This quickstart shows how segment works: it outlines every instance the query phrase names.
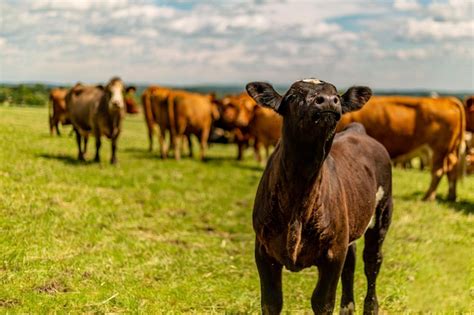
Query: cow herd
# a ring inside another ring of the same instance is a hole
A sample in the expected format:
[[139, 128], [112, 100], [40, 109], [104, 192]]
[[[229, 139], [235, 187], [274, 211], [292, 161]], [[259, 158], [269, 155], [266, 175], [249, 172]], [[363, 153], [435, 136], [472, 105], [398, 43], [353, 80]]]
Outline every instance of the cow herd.
[[[285, 94], [281, 96], [269, 83], [255, 82], [247, 84], [245, 93], [216, 98], [214, 94], [201, 94], [154, 85], [145, 89], [141, 97], [149, 144], [149, 151], [153, 151], [153, 138], [157, 133], [161, 157], [166, 160], [171, 152], [176, 160], [180, 160], [185, 143], [192, 157], [191, 135], [197, 137], [200, 147], [200, 158], [205, 159], [207, 146], [213, 132], [223, 130], [237, 146], [237, 159], [242, 160], [246, 147], [253, 145], [256, 161], [268, 160], [256, 195], [253, 213], [253, 226], [256, 234], [255, 257], [260, 278], [262, 312], [270, 314], [281, 312], [283, 300], [282, 293], [282, 267], [295, 271], [311, 266], [318, 266], [319, 279], [311, 299], [313, 310], [317, 313], [331, 313], [334, 307], [337, 284], [342, 279], [341, 312], [350, 314], [354, 312], [353, 284], [355, 260], [355, 240], [365, 235], [365, 245], [363, 255], [368, 286], [364, 306], [364, 313], [374, 314], [378, 312], [375, 284], [382, 260], [381, 247], [391, 221], [392, 207], [392, 188], [391, 161], [400, 161], [421, 149], [430, 153], [431, 182], [423, 200], [435, 200], [437, 187], [443, 175], [447, 175], [449, 185], [448, 200], [456, 200], [456, 183], [466, 160], [466, 135], [474, 131], [474, 97], [468, 98], [465, 105], [454, 97], [436, 97], [372, 96], [372, 91], [366, 87], [353, 87], [341, 96], [334, 85], [317, 79], [306, 79], [295, 82]], [[111, 139], [112, 150], [111, 163], [117, 163], [116, 149], [125, 113], [137, 113], [137, 108], [130, 94], [136, 92], [134, 87], [127, 88], [119, 78], [113, 78], [104, 86], [87, 86], [79, 83], [68, 90], [52, 89], [50, 96], [53, 110], [49, 118], [51, 134], [55, 128], [59, 134], [58, 124], [72, 124], [76, 136], [79, 159], [84, 161], [89, 134], [96, 137], [95, 161], [100, 161], [101, 136]], [[266, 153], [265, 159], [260, 155], [262, 146]], [[270, 156], [270, 147], [276, 147]]]

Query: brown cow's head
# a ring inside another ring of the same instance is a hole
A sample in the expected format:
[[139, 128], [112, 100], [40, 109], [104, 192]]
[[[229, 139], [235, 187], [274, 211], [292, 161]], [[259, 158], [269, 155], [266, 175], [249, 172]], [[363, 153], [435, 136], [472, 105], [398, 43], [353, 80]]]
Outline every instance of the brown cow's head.
[[104, 89], [105, 97], [105, 101], [107, 105], [109, 112], [118, 112], [125, 113], [125, 87], [123, 81], [117, 77], [112, 78]]
[[219, 103], [220, 114], [222, 122], [228, 126], [237, 127], [247, 127], [252, 119], [256, 105], [255, 101], [247, 95], [238, 95], [236, 96], [227, 96], [222, 99]]
[[336, 125], [342, 114], [348, 112], [360, 109], [369, 99], [372, 93], [369, 87], [351, 87], [344, 95], [339, 96], [335, 86], [326, 82], [314, 79], [305, 79], [294, 83], [283, 97], [277, 93], [270, 84], [262, 82], [255, 82], [247, 84], [246, 88], [250, 96], [260, 105], [271, 108], [284, 117], [284, 132], [290, 133], [293, 139], [303, 142], [310, 142], [324, 138], [325, 140], [331, 138], [334, 134]]

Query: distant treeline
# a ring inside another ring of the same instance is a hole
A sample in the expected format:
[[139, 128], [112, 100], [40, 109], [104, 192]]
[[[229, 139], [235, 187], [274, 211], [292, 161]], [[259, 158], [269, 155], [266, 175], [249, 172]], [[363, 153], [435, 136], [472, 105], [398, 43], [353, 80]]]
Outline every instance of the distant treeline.
[[0, 85], [0, 104], [7, 106], [46, 106], [48, 102], [50, 87], [46, 85], [40, 84], [20, 84], [18, 85]]
[[[43, 84], [0, 84], [0, 105], [9, 106], [47, 106], [50, 90], [58, 86]], [[207, 93], [214, 93], [219, 98], [225, 95], [241, 93], [244, 89], [244, 85], [229, 85], [225, 86], [219, 85], [203, 85], [199, 86], [194, 86], [178, 87], [192, 92]], [[431, 91], [424, 90], [395, 90], [391, 91], [385, 90], [380, 91], [376, 90], [375, 95], [397, 95], [424, 96], [433, 96]], [[455, 93], [438, 92], [441, 97], [447, 95], [457, 97], [462, 100], [470, 93], [465, 92]], [[136, 101], [139, 101], [139, 97], [143, 91], [148, 86], [144, 85], [135, 85], [137, 88]], [[284, 94], [287, 87], [278, 86], [277, 90]]]

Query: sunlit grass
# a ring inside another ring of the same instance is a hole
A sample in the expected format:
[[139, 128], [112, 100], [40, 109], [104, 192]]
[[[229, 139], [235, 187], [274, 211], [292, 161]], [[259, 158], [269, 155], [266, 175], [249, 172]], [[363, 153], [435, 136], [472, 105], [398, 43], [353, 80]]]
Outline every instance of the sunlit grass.
[[[142, 312], [253, 313], [259, 310], [259, 282], [253, 259], [254, 236], [251, 225], [251, 212], [254, 195], [262, 171], [249, 152], [244, 163], [235, 162], [236, 148], [232, 146], [214, 145], [209, 152], [209, 161], [205, 163], [192, 159], [161, 161], [156, 151], [148, 154], [145, 127], [142, 117], [127, 117], [123, 135], [119, 141], [118, 166], [109, 166], [109, 141], [103, 141], [102, 164], [77, 163], [75, 141], [64, 132], [61, 138], [48, 136], [47, 109], [0, 108], [0, 310], [8, 312]], [[444, 181], [439, 189], [440, 199], [433, 203], [423, 203], [420, 199], [429, 182], [428, 173], [412, 170], [394, 170], [395, 204], [393, 222], [384, 247], [385, 257], [378, 283], [378, 293], [382, 310], [389, 313], [473, 311], [474, 269], [473, 248], [474, 177], [467, 178], [459, 188], [459, 203], [444, 202], [448, 187]], [[310, 311], [310, 296], [318, 277], [315, 268], [295, 274], [284, 272], [285, 311]], [[366, 290], [361, 255], [363, 244], [360, 240], [355, 287], [357, 308], [360, 312]], [[88, 159], [93, 159], [94, 140], [89, 143]]]

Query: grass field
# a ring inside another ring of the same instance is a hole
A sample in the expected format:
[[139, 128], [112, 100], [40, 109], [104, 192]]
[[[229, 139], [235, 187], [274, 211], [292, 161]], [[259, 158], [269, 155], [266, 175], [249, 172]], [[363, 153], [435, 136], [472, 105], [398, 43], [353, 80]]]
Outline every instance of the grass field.
[[[77, 163], [75, 141], [64, 132], [61, 138], [48, 136], [47, 109], [0, 108], [0, 312], [65, 312], [200, 313], [255, 313], [259, 311], [259, 282], [253, 258], [253, 233], [251, 225], [251, 211], [254, 196], [262, 170], [249, 153], [244, 163], [234, 161], [236, 147], [216, 145], [209, 150], [210, 160], [205, 163], [192, 159], [161, 161], [156, 152], [148, 154], [143, 117], [127, 117], [123, 134], [119, 142], [118, 166], [108, 165], [110, 142], [103, 143], [102, 164]], [[378, 283], [378, 293], [382, 311], [390, 314], [404, 312], [469, 312], [474, 310], [474, 258], [473, 249], [474, 177], [467, 178], [459, 187], [459, 200], [456, 204], [445, 201], [447, 185], [444, 179], [439, 190], [440, 198], [434, 203], [423, 203], [420, 199], [429, 182], [428, 173], [414, 170], [394, 170], [394, 191], [395, 201], [393, 222], [384, 246], [385, 257]], [[310, 312], [310, 297], [317, 278], [316, 268], [297, 273], [284, 272], [284, 312]], [[357, 310], [361, 311], [366, 285], [361, 257], [363, 243], [359, 241], [355, 286]], [[88, 159], [93, 158], [94, 140], [89, 143]]]

